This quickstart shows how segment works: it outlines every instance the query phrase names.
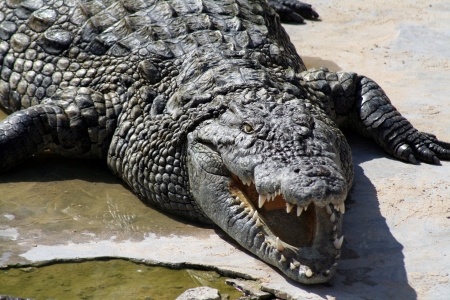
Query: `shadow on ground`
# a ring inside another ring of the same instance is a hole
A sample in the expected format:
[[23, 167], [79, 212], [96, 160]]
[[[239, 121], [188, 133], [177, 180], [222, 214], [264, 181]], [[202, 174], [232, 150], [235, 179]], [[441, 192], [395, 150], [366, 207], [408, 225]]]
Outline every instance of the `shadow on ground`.
[[344, 222], [344, 228], [345, 242], [336, 276], [324, 289], [322, 296], [329, 295], [339, 295], [341, 291], [354, 296], [371, 298], [380, 298], [417, 299], [417, 294], [409, 284], [404, 260], [403, 245], [398, 242], [392, 233], [380, 211], [376, 188], [365, 174], [361, 165], [365, 162], [387, 156], [384, 152], [373, 142], [352, 134], [346, 134], [352, 149], [355, 175], [353, 188], [346, 202], [346, 212]]

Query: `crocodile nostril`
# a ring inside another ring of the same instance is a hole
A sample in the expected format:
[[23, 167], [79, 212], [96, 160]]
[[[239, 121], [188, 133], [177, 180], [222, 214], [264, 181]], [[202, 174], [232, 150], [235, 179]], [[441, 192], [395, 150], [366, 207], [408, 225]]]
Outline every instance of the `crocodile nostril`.
[[312, 169], [305, 173], [306, 176], [315, 177], [329, 177], [333, 174], [332, 173], [328, 168], [321, 166], [314, 166]]

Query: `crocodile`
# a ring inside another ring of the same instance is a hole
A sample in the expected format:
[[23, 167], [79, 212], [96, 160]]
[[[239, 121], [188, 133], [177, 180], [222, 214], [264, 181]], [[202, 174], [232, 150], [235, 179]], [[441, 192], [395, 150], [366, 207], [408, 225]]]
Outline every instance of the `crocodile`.
[[10, 115], [0, 123], [0, 171], [5, 172], [30, 157], [46, 151], [64, 156], [103, 159], [114, 174], [125, 181], [139, 198], [159, 209], [190, 220], [218, 226], [239, 244], [257, 257], [280, 270], [286, 277], [304, 284], [327, 282], [336, 271], [344, 236], [342, 226], [346, 198], [352, 185], [353, 169], [350, 148], [341, 130], [347, 128], [372, 139], [391, 155], [406, 162], [439, 164], [441, 159], [450, 160], [450, 144], [438, 140], [434, 135], [418, 131], [397, 111], [379, 85], [367, 77], [351, 72], [332, 72], [324, 68], [307, 70], [280, 21], [302, 22], [304, 18], [318, 18], [318, 14], [308, 5], [289, 0], [101, 0], [8, 0], [0, 2], [0, 104]]

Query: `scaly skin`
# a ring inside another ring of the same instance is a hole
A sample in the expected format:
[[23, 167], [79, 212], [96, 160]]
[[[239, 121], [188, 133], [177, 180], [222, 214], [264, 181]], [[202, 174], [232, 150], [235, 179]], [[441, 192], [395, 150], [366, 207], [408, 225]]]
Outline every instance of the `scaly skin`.
[[[307, 70], [280, 24], [278, 15], [264, 1], [232, 0], [217, 2], [210, 0], [170, 1], [123, 0], [119, 1], [39, 0], [35, 1], [5, 1], [0, 4], [0, 105], [12, 114], [0, 123], [0, 170], [5, 171], [31, 156], [46, 150], [68, 156], [105, 159], [114, 173], [121, 177], [140, 198], [163, 210], [197, 221], [216, 224], [244, 247], [265, 261], [277, 267], [290, 278], [306, 284], [328, 281], [334, 273], [343, 240], [342, 220], [345, 209], [344, 202], [352, 183], [353, 171], [349, 146], [337, 126], [346, 126], [373, 139], [388, 152], [400, 159], [414, 163], [419, 160], [434, 163], [450, 158], [450, 145], [439, 141], [434, 136], [419, 132], [397, 112], [379, 86], [368, 78], [353, 73]], [[269, 2], [285, 21], [301, 21], [300, 16], [315, 18], [319, 16], [307, 5], [284, 0]]]

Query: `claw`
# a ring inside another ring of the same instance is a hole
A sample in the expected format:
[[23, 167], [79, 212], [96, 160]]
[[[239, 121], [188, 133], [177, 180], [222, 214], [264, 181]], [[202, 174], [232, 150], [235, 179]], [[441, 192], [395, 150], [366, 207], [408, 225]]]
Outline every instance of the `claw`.
[[418, 162], [415, 158], [413, 154], [409, 154], [408, 159], [409, 162], [413, 164], [418, 164]]
[[435, 156], [433, 156], [433, 164], [437, 165], [441, 165], [440, 160]]

